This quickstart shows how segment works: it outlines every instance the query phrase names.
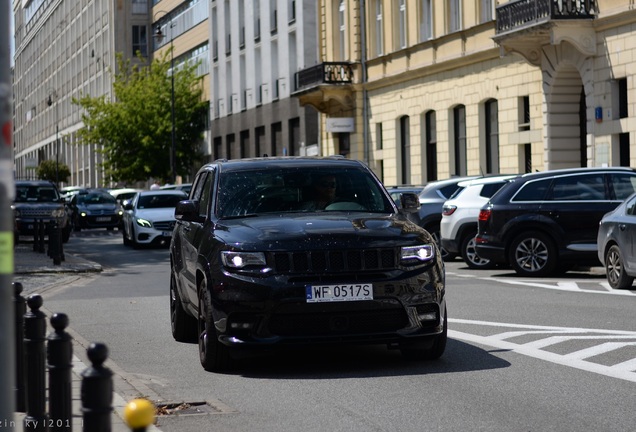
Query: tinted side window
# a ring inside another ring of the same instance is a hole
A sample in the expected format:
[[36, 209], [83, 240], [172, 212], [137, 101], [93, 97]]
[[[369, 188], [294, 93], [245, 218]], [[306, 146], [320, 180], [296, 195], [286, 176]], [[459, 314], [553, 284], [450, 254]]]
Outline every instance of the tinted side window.
[[497, 182], [499, 183], [485, 184], [484, 184], [480, 192], [480, 196], [487, 198], [491, 198], [500, 188], [504, 186], [505, 182]]
[[610, 180], [610, 184], [613, 189], [615, 199], [620, 200], [624, 200], [636, 191], [636, 176], [632, 175], [624, 174], [612, 174], [609, 176]]
[[446, 199], [450, 198], [459, 187], [457, 184], [452, 184], [443, 187], [439, 189], [438, 193], [440, 194], [442, 198], [446, 198]]
[[630, 201], [626, 206], [626, 214], [629, 215], [633, 216], [636, 215], [636, 197], [635, 197], [630, 200]]
[[208, 173], [203, 184], [203, 186], [199, 200], [199, 215], [205, 218], [208, 216], [208, 212], [210, 201], [212, 186], [213, 181], [214, 177], [213, 173]]
[[543, 180], [530, 181], [526, 182], [515, 195], [510, 201], [516, 202], [521, 201], [543, 201], [546, 194], [553, 179], [541, 179]]
[[592, 201], [607, 200], [605, 189], [604, 174], [600, 173], [599, 174], [581, 175], [577, 175], [558, 177], [554, 179], [551, 200], [560, 201]]

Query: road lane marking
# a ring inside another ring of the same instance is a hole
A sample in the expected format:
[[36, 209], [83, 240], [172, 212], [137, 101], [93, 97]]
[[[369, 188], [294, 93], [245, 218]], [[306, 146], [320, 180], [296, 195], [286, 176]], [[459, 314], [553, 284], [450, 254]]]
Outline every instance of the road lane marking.
[[465, 274], [446, 271], [446, 275], [466, 279], [476, 279], [488, 282], [498, 282], [503, 284], [534, 287], [553, 290], [594, 294], [601, 294], [623, 296], [632, 296], [636, 295], [636, 290], [622, 290], [612, 289], [607, 282], [582, 282], [584, 283], [597, 284], [601, 289], [597, 290], [591, 289], [583, 289], [579, 287], [579, 283], [572, 281], [537, 282], [525, 280], [513, 280], [490, 277], [475, 277], [474, 274]]
[[[485, 336], [449, 329], [448, 334], [451, 338], [507, 350], [523, 355], [558, 364], [631, 382], [636, 382], [636, 359], [632, 359], [613, 365], [605, 365], [586, 360], [591, 357], [602, 355], [626, 347], [636, 346], [636, 332], [632, 331], [577, 328], [515, 324], [449, 318], [449, 323], [466, 324], [480, 326], [504, 328], [515, 328], [520, 330], [506, 332]], [[577, 340], [599, 340], [597, 345], [579, 350], [566, 354], [560, 354], [540, 349], [554, 344]], [[548, 337], [525, 343], [515, 343], [508, 340], [511, 338], [530, 335], [535, 336], [544, 334]]]

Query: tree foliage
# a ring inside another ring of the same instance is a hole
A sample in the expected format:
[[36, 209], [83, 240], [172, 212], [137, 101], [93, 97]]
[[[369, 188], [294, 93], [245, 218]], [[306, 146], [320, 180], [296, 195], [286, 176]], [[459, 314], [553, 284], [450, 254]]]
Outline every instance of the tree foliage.
[[[81, 115], [85, 126], [79, 133], [83, 144], [101, 144], [100, 151], [104, 156], [102, 165], [107, 177], [113, 181], [128, 182], [144, 181], [149, 178], [172, 179], [170, 159], [172, 143], [172, 90], [170, 49], [163, 56], [152, 61], [150, 67], [134, 65], [119, 54], [117, 58], [117, 72], [110, 71], [114, 79], [112, 100], [106, 95], [95, 97], [85, 95], [73, 101], [86, 111]], [[201, 80], [196, 73], [197, 64], [186, 62], [174, 69], [175, 158], [177, 175], [188, 175], [201, 159], [199, 148], [205, 127], [205, 116], [208, 104], [202, 99], [203, 89]]]
[[43, 180], [47, 180], [58, 183], [59, 182], [66, 182], [71, 174], [69, 167], [67, 165], [54, 160], [43, 160], [38, 166], [36, 170], [36, 174], [39, 179]]

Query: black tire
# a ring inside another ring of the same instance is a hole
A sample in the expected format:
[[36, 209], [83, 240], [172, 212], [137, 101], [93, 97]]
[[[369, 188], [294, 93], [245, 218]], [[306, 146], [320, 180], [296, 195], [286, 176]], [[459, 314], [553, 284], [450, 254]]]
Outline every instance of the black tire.
[[214, 324], [214, 319], [212, 315], [210, 293], [202, 280], [199, 286], [198, 336], [198, 340], [200, 363], [206, 371], [215, 372], [221, 372], [229, 369], [230, 361], [230, 353], [228, 348], [218, 341], [217, 335]]
[[171, 330], [173, 338], [179, 342], [195, 342], [197, 339], [197, 320], [186, 312], [184, 308], [178, 291], [176, 287], [176, 280], [174, 275], [171, 271], [170, 286], [170, 310]]
[[626, 289], [632, 286], [634, 279], [626, 273], [620, 249], [617, 245], [612, 245], [606, 253], [605, 258], [605, 266], [607, 279], [610, 286], [614, 289]]
[[131, 243], [126, 234], [126, 231], [124, 230], [122, 230], [123, 245], [126, 246], [130, 246]]
[[477, 233], [476, 231], [470, 231], [463, 239], [461, 245], [461, 252], [462, 258], [469, 268], [474, 269], [487, 269], [494, 268], [495, 264], [489, 260], [484, 258], [480, 257], [477, 253], [475, 245], [475, 237]]
[[532, 231], [518, 235], [511, 243], [509, 251], [509, 262], [514, 271], [518, 274], [524, 276], [539, 277], [548, 276], [554, 274], [558, 262], [557, 251], [553, 241], [550, 237], [543, 233], [538, 231]]
[[444, 261], [452, 261], [456, 258], [456, 254], [451, 253], [442, 247], [441, 242], [441, 236], [439, 224], [435, 226], [432, 226], [425, 228], [431, 235], [438, 246], [441, 256]]
[[400, 345], [400, 350], [403, 357], [408, 360], [435, 360], [441, 357], [445, 350], [447, 342], [447, 332], [448, 328], [447, 321], [447, 314], [445, 309], [444, 313], [443, 326], [443, 332], [430, 340], [412, 343], [405, 343]]
[[67, 227], [62, 230], [62, 241], [63, 243], [67, 243], [70, 239], [70, 237], [72, 229], [70, 223], [69, 223]]

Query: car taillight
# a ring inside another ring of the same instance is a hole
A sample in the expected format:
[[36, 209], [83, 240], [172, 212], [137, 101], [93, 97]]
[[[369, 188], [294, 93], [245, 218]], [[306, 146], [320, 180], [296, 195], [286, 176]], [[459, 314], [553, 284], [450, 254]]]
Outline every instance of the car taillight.
[[447, 216], [449, 216], [453, 214], [457, 208], [457, 207], [452, 205], [448, 205], [443, 207], [442, 215]]
[[491, 210], [489, 209], [481, 209], [478, 218], [479, 221], [488, 221], [491, 215]]

